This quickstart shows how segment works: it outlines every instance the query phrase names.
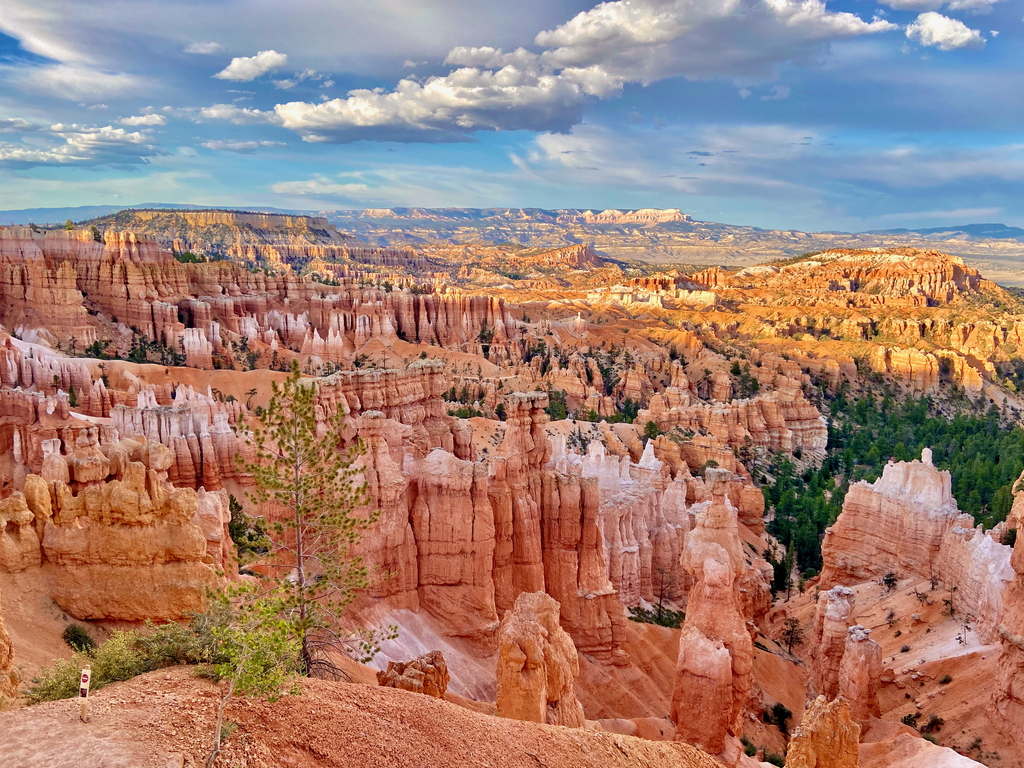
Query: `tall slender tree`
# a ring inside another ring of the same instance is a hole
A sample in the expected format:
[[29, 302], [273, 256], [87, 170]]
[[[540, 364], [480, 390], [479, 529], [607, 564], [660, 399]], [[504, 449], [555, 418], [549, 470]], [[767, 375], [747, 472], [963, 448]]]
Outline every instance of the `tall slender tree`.
[[368, 494], [354, 461], [365, 451], [360, 440], [346, 448], [340, 435], [345, 416], [339, 408], [324, 429], [318, 430], [316, 415], [316, 382], [302, 379], [297, 362], [293, 361], [290, 376], [279, 385], [274, 383], [270, 400], [260, 419], [261, 426], [246, 435], [254, 450], [253, 461], [237, 458], [243, 471], [252, 475], [256, 490], [248, 495], [253, 502], [276, 507], [270, 551], [261, 561], [273, 567], [280, 610], [300, 642], [300, 668], [307, 676], [333, 668], [328, 651], [332, 648], [362, 659], [375, 653], [380, 639], [389, 635], [370, 630], [344, 631], [339, 621], [341, 612], [368, 583], [368, 571], [354, 551], [363, 531], [377, 520], [378, 510], [366, 508]]

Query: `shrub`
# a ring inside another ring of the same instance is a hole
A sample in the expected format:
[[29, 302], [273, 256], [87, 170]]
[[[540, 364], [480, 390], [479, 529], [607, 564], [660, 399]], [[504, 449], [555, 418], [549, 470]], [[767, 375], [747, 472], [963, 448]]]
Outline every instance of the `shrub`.
[[941, 730], [944, 724], [944, 719], [933, 713], [931, 713], [926, 722], [919, 730], [923, 733], [935, 733]]
[[82, 653], [87, 653], [92, 651], [96, 646], [95, 642], [83, 626], [76, 624], [69, 624], [65, 629], [62, 636], [65, 643], [75, 651]]
[[770, 752], [766, 752], [764, 760], [769, 763], [780, 768], [784, 768], [785, 764], [785, 760], [784, 756]]
[[1013, 548], [1015, 544], [1017, 536], [1017, 529], [1013, 528], [1006, 531], [1003, 535], [1002, 539], [1002, 543]]
[[753, 757], [756, 755], [757, 749], [755, 745], [745, 736], [741, 737], [741, 741], [744, 747], [744, 751], [745, 755], [749, 757]]
[[940, 679], [939, 684], [942, 685], [946, 685], [952, 682], [953, 678], [948, 674], [946, 674]]
[[900, 652], [903, 653], [908, 653], [911, 649], [910, 645], [905, 645], [901, 647]]
[[674, 628], [680, 628], [686, 614], [682, 611], [673, 611], [666, 608], [662, 608], [659, 615], [659, 611], [656, 607], [648, 610], [638, 606], [628, 608], [630, 619], [637, 622], [652, 624]]
[[780, 702], [776, 702], [771, 709], [771, 719], [778, 728], [782, 734], [787, 735], [788, 733], [789, 721], [792, 716], [792, 711], [788, 709], [785, 705]]
[[916, 729], [918, 728], [918, 721], [920, 714], [915, 712], [906, 715], [900, 720], [903, 724]]

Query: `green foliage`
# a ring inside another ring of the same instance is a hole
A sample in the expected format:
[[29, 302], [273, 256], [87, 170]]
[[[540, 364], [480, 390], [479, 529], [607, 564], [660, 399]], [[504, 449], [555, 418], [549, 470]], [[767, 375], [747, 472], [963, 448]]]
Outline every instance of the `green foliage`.
[[202, 255], [198, 255], [189, 251], [181, 253], [174, 253], [174, 258], [181, 263], [207, 263], [208, 259]]
[[652, 440], [658, 437], [662, 432], [655, 421], [648, 421], [645, 426], [643, 431], [643, 435], [647, 440]]
[[944, 724], [944, 719], [940, 717], [935, 713], [931, 713], [928, 718], [925, 724], [921, 726], [920, 731], [923, 733], [935, 733], [941, 730]]
[[480, 410], [468, 405], [464, 405], [456, 409], [449, 410], [449, 415], [457, 418], [464, 419], [479, 417], [483, 415]]
[[146, 670], [146, 659], [137, 646], [138, 633], [117, 630], [107, 642], [94, 649], [91, 654], [75, 653], [70, 660], [58, 659], [53, 666], [42, 670], [25, 695], [31, 703], [36, 703], [74, 697], [78, 694], [81, 668], [90, 663], [92, 668], [91, 691], [117, 681], [126, 680]]
[[918, 727], [918, 721], [920, 717], [920, 713], [914, 712], [906, 715], [901, 718], [901, 723], [915, 729], [915, 731]]
[[764, 488], [766, 506], [775, 508], [775, 519], [768, 524], [769, 533], [794, 550], [800, 571], [821, 570], [821, 536], [840, 513], [849, 484], [858, 480], [876, 480], [890, 458], [908, 461], [919, 457], [922, 448], [931, 447], [936, 467], [951, 470], [953, 494], [962, 510], [973, 514], [978, 522], [990, 527], [1004, 520], [1012, 503], [1012, 485], [1024, 468], [1024, 430], [1020, 426], [1002, 429], [998, 410], [993, 408], [982, 414], [956, 416], [951, 420], [936, 414], [933, 402], [927, 398], [907, 398], [900, 403], [887, 391], [880, 398], [871, 393], [855, 401], [847, 399], [844, 386], [828, 404], [830, 417], [826, 458], [818, 469], [810, 468], [798, 473], [792, 462], [779, 454], [773, 458], [769, 473], [775, 481]]
[[91, 233], [95, 242], [100, 242], [101, 244], [104, 240], [100, 232], [94, 224], [91, 228]]
[[254, 503], [275, 503], [283, 513], [263, 562], [284, 576], [275, 577], [277, 610], [299, 641], [303, 674], [333, 674], [335, 669], [329, 651], [334, 649], [364, 661], [376, 654], [379, 635], [376, 631], [343, 631], [338, 622], [341, 612], [368, 583], [368, 572], [361, 559], [351, 551], [361, 540], [362, 531], [376, 522], [380, 510], [365, 506], [369, 496], [355, 461], [365, 450], [360, 440], [347, 447], [341, 443], [345, 416], [340, 408], [328, 419], [327, 428], [318, 434], [315, 382], [302, 380], [297, 363], [293, 361], [290, 376], [281, 384], [273, 382], [271, 398], [260, 419], [262, 426], [246, 436], [254, 450], [254, 460], [236, 459], [245, 473], [251, 474], [256, 489], [250, 496]]
[[771, 752], [766, 752], [765, 755], [764, 760], [772, 765], [777, 766], [780, 768], [784, 768], [785, 764], [785, 756]]
[[781, 637], [783, 643], [787, 644], [787, 649], [791, 654], [794, 645], [798, 646], [804, 643], [805, 639], [805, 635], [798, 618], [792, 617], [785, 619], [784, 628]]
[[792, 711], [787, 708], [782, 702], [776, 702], [772, 707], [770, 711], [770, 722], [775, 724], [783, 735], [788, 735], [789, 729], [789, 721], [792, 716]]
[[741, 741], [744, 747], [744, 752], [746, 756], [750, 757], [754, 757], [757, 752], [757, 747], [746, 736], [742, 736]]
[[70, 407], [76, 407], [80, 404], [75, 389], [72, 384], [69, 388], [68, 397], [69, 395], [69, 403]]
[[230, 537], [237, 547], [239, 559], [244, 562], [254, 556], [265, 554], [269, 551], [271, 543], [266, 528], [266, 521], [262, 518], [251, 518], [245, 513], [241, 504], [232, 493], [229, 497], [230, 520], [228, 526]]
[[952, 676], [946, 673], [939, 681], [939, 685], [946, 685], [950, 684], [953, 680]]
[[645, 609], [639, 606], [628, 608], [629, 616], [630, 619], [639, 623], [653, 624], [667, 627], [676, 628], [680, 627], [685, 617], [685, 612], [681, 611], [673, 611], [666, 608], [658, 609], [657, 607], [650, 609]]
[[1017, 529], [1013, 528], [1007, 530], [1004, 534], [1002, 539], [1002, 543], [1013, 548], [1015, 544], [1017, 536]]
[[265, 697], [274, 702], [288, 687], [295, 695], [300, 691], [294, 684], [299, 671], [305, 667], [304, 645], [306, 641], [302, 626], [291, 621], [290, 612], [295, 603], [293, 594], [282, 581], [272, 592], [261, 594], [256, 586], [244, 584], [219, 597], [220, 608], [230, 616], [230, 620], [212, 627], [212, 633], [223, 656], [214, 666], [215, 675], [228, 683], [222, 694], [214, 733], [213, 748], [207, 760], [207, 767], [215, 763], [222, 741], [231, 731], [224, 728], [224, 712], [229, 701], [236, 695]]
[[65, 221], [64, 230], [69, 231], [73, 231], [75, 228], [74, 222], [69, 218]]
[[62, 635], [64, 642], [75, 651], [82, 653], [88, 653], [93, 650], [96, 646], [95, 642], [83, 626], [76, 624], [69, 624], [65, 629]]
[[564, 420], [568, 417], [568, 412], [566, 402], [566, 393], [561, 390], [548, 389], [549, 404], [545, 409], [546, 414], [547, 413], [552, 421]]
[[503, 403], [498, 403], [498, 404], [495, 410], [495, 414], [500, 421], [505, 421], [507, 417], [506, 410]]

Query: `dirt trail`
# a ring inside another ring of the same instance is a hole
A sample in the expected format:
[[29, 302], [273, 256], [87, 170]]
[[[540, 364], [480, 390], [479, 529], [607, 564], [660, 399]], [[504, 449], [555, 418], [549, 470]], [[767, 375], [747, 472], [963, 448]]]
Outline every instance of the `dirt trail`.
[[[595, 766], [610, 768], [720, 768], [715, 760], [688, 745], [500, 719], [420, 695], [394, 689], [313, 680], [305, 682], [302, 696], [287, 696], [274, 703], [240, 700], [229, 707], [227, 719], [237, 725], [216, 765], [247, 768], [410, 768], [428, 765], [434, 768], [519, 768]], [[91, 699], [93, 717], [89, 725], [78, 721], [78, 701], [66, 700], [0, 714], [0, 754], [5, 768], [158, 768], [202, 766], [208, 749], [218, 694], [213, 683], [193, 677], [186, 667], [148, 674], [98, 691]]]

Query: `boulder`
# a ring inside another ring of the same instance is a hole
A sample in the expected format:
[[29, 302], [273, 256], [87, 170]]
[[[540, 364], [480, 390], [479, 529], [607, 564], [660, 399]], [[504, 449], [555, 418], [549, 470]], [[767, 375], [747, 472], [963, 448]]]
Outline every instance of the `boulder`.
[[787, 751], [785, 764], [786, 768], [858, 768], [860, 727], [851, 717], [850, 707], [842, 697], [827, 701], [825, 696], [819, 696], [805, 711], [800, 725], [794, 732]]
[[376, 672], [379, 686], [398, 688], [438, 698], [443, 700], [450, 680], [447, 666], [442, 653], [435, 650], [422, 655], [408, 662], [397, 662], [389, 661], [387, 669]]

